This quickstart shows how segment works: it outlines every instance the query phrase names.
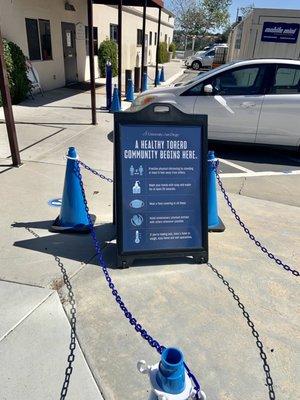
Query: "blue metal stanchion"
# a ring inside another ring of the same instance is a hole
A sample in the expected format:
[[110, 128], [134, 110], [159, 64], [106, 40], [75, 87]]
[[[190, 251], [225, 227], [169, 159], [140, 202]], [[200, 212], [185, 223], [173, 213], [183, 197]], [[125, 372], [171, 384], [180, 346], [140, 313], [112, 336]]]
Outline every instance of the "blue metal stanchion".
[[112, 70], [111, 63], [108, 61], [107, 60], [106, 67], [106, 109], [110, 111], [112, 99]]
[[160, 82], [165, 82], [164, 67], [162, 66], [160, 74], [160, 80], [159, 78]]
[[160, 75], [158, 70], [157, 73], [155, 76], [155, 86], [161, 85], [160, 84]]
[[130, 102], [134, 101], [134, 93], [133, 82], [131, 78], [130, 77], [127, 81], [127, 86], [126, 97], [126, 101]]
[[147, 73], [145, 72], [143, 73], [142, 84], [142, 92], [146, 91], [147, 89], [148, 91], [148, 86]]
[[218, 215], [217, 195], [216, 178], [216, 173], [214, 164], [215, 158], [214, 151], [208, 151], [208, 177], [207, 181], [208, 189], [208, 230], [216, 232], [222, 232], [226, 229], [222, 221]]

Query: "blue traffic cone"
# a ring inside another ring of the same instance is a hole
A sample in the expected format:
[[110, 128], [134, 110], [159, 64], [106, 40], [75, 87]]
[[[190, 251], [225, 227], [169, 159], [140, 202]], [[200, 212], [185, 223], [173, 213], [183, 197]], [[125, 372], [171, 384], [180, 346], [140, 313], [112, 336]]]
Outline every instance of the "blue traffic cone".
[[134, 100], [134, 92], [133, 83], [132, 79], [128, 79], [126, 96], [126, 101], [131, 102], [135, 101]]
[[165, 82], [164, 69], [164, 68], [162, 65], [160, 76], [160, 82]]
[[160, 75], [158, 70], [157, 73], [155, 76], [155, 86], [161, 85], [160, 84]]
[[76, 149], [74, 147], [70, 147], [68, 151], [68, 156], [66, 169], [62, 203], [60, 214], [54, 222], [51, 230], [62, 232], [88, 232], [90, 229], [89, 221], [87, 215], [79, 179], [75, 172], [75, 166], [77, 155]]
[[222, 221], [218, 215], [217, 195], [216, 180], [216, 172], [214, 166], [215, 156], [214, 151], [208, 151], [208, 179], [207, 183], [208, 189], [208, 230], [212, 232], [222, 232], [226, 229]]
[[114, 84], [114, 88], [112, 102], [110, 110], [110, 112], [114, 113], [115, 112], [119, 112], [121, 111], [121, 107], [119, 95], [119, 91], [116, 84], [115, 86]]
[[183, 355], [179, 349], [175, 348], [165, 348], [162, 353], [161, 358], [156, 376], [156, 381], [161, 390], [167, 393], [176, 395], [177, 394], [182, 393], [185, 388], [185, 371]]
[[142, 92], [146, 91], [147, 89], [148, 91], [148, 86], [147, 73], [145, 72], [143, 73], [142, 82]]

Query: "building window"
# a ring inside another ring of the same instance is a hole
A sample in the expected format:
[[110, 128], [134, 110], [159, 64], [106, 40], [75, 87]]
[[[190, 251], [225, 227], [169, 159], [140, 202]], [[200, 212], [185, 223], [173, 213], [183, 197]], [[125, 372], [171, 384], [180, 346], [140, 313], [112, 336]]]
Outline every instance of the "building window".
[[167, 34], [165, 34], [165, 40], [164, 40], [166, 44], [167, 42], [167, 37], [168, 39]]
[[157, 45], [157, 32], [155, 32], [154, 41], [154, 45]]
[[137, 29], [137, 45], [140, 46], [142, 45], [143, 39], [143, 33], [141, 29]]
[[116, 24], [110, 24], [110, 39], [116, 42], [118, 42], [118, 25]]
[[[98, 27], [93, 27], [93, 39], [94, 51], [94, 55], [97, 55], [98, 53]], [[86, 53], [88, 56], [89, 52], [89, 35], [88, 26], [85, 26], [85, 33], [86, 49]]]
[[29, 56], [30, 60], [52, 60], [52, 47], [51, 38], [50, 21], [41, 19], [33, 19], [25, 18], [28, 46]]
[[149, 44], [151, 47], [152, 43], [152, 31], [150, 31], [149, 36]]

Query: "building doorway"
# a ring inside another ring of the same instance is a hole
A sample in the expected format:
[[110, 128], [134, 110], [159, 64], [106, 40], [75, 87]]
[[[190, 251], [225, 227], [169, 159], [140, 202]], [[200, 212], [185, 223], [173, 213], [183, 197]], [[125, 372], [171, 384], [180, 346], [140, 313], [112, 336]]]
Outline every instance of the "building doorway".
[[78, 81], [77, 64], [76, 41], [76, 31], [75, 24], [71, 23], [62, 22], [62, 35], [63, 53], [64, 57], [65, 77], [66, 85], [68, 85]]

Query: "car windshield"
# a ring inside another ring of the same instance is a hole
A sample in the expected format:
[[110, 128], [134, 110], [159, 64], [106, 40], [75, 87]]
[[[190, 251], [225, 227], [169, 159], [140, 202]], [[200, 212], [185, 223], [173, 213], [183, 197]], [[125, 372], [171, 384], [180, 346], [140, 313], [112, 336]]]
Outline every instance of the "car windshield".
[[199, 80], [200, 79], [205, 78], [216, 72], [220, 71], [225, 68], [236, 63], [236, 61], [232, 61], [232, 62], [225, 64], [213, 69], [199, 74], [195, 77], [187, 82], [182, 83], [181, 85], [176, 85], [179, 86], [187, 86]]

